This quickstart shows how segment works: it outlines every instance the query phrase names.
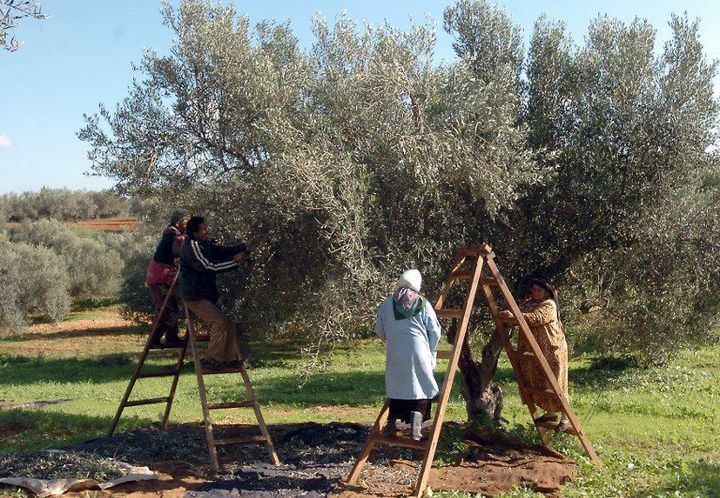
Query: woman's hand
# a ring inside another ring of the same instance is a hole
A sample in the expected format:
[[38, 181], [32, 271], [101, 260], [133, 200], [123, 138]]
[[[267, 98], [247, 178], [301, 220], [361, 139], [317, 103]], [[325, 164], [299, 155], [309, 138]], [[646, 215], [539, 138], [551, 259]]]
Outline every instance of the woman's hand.
[[510, 319], [514, 318], [514, 316], [510, 310], [503, 310], [499, 312], [499, 317], [505, 319]]

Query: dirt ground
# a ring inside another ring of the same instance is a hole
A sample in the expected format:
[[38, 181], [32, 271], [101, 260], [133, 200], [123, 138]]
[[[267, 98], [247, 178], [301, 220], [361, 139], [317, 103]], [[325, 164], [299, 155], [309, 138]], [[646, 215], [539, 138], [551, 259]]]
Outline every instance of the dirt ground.
[[[61, 222], [65, 225], [73, 227], [101, 231], [128, 231], [133, 229], [137, 223], [137, 219], [133, 217], [129, 217], [125, 218], [110, 218], [87, 220], [72, 222], [69, 221]], [[17, 227], [25, 224], [23, 223], [9, 222], [5, 225], [9, 228]]]
[[[154, 427], [129, 432], [76, 445], [72, 449], [93, 452], [138, 465], [147, 465], [159, 475], [159, 480], [125, 484], [104, 492], [97, 492], [95, 496], [127, 496], [135, 498], [161, 497], [165, 498], [278, 497], [315, 497], [338, 496], [345, 498], [408, 496], [417, 476], [420, 454], [408, 449], [382, 448], [374, 453], [361, 475], [360, 486], [348, 488], [340, 482], [349, 472], [368, 434], [369, 426], [365, 424], [341, 423], [320, 424], [305, 423], [271, 426], [271, 433], [282, 464], [278, 466], [270, 465], [263, 445], [222, 448], [219, 455], [228, 472], [216, 479], [210, 478], [203, 429], [197, 425], [178, 424], [163, 432]], [[574, 464], [540, 447], [526, 445], [489, 430], [482, 429], [465, 436], [468, 451], [453, 463], [432, 470], [429, 486], [434, 490], [455, 490], [492, 496], [521, 485], [553, 497], [575, 472]], [[231, 433], [254, 431], [250, 426], [229, 426], [216, 431], [217, 438]], [[80, 497], [86, 494], [68, 494]]]

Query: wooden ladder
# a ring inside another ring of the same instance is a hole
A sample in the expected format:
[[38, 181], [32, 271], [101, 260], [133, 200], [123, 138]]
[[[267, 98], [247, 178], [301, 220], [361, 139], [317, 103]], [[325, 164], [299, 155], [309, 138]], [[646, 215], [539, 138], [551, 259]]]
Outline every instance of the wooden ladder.
[[[274, 465], [280, 463], [261, 411], [260, 405], [256, 397], [244, 363], [236, 368], [203, 372], [197, 343], [207, 341], [207, 338], [198, 338], [196, 333], [191, 314], [186, 306], [184, 306], [187, 323], [188, 341], [181, 345], [156, 347], [152, 346], [151, 341], [155, 331], [159, 325], [159, 321], [177, 282], [176, 274], [161, 308], [154, 321], [136, 368], [118, 408], [107, 436], [112, 437], [117, 427], [121, 416], [126, 407], [162, 403], [166, 404], [161, 426], [162, 431], [166, 429], [179, 378], [185, 359], [188, 345], [190, 345], [196, 374], [212, 471], [215, 475], [221, 471], [217, 453], [217, 446], [234, 444], [257, 443], [264, 443]], [[210, 409], [253, 408], [261, 434], [257, 435], [244, 435], [223, 439], [216, 439], [213, 434], [213, 425], [210, 415]], [[215, 403], [208, 403], [203, 375], [241, 373], [248, 399], [233, 402]], [[137, 379], [162, 376], [173, 376], [169, 396], [135, 400], [129, 400]], [[142, 372], [147, 356], [155, 350], [174, 349], [179, 351], [175, 368], [158, 370], [150, 372]]]
[[[345, 482], [350, 485], [355, 485], [366, 462], [375, 446], [383, 445], [412, 448], [423, 451], [423, 460], [412, 496], [418, 498], [422, 496], [426, 488], [440, 435], [449, 398], [478, 288], [482, 290], [498, 333], [515, 372], [522, 400], [529, 408], [533, 421], [537, 418], [536, 408], [532, 402], [532, 388], [524, 385], [519, 366], [521, 361], [538, 361], [550, 388], [542, 390], [545, 395], [551, 394], [558, 398], [572, 426], [572, 433], [577, 436], [586, 452], [594, 463], [602, 465], [594, 451], [568, 401], [562, 393], [556, 379], [495, 263], [493, 250], [487, 244], [475, 247], [459, 248], [443, 288], [434, 307], [439, 318], [459, 321], [454, 343], [449, 351], [438, 351], [437, 358], [450, 360], [438, 399], [436, 411], [428, 440], [416, 441], [410, 438], [384, 435], [381, 430], [386, 423], [389, 413], [389, 400], [386, 400], [372, 428], [358, 460]], [[470, 285], [462, 308], [454, 309], [442, 308], [454, 283], [468, 281]], [[532, 354], [527, 354], [520, 358], [518, 352], [512, 346], [507, 325], [517, 325], [532, 349]], [[500, 310], [494, 296], [494, 289], [498, 289], [513, 315], [513, 320], [502, 320], [499, 314]], [[558, 423], [536, 423], [536, 427], [543, 443], [547, 448], [552, 449], [545, 430], [554, 426]], [[485, 266], [490, 274], [483, 274]]]
[[[204, 419], [205, 432], [213, 471], [217, 475], [220, 471], [220, 467], [217, 454], [217, 446], [226, 445], [254, 443], [264, 443], [272, 463], [276, 465], [280, 463], [261, 411], [260, 405], [255, 395], [250, 379], [246, 370], [244, 360], [238, 367], [219, 370], [211, 370], [203, 371], [197, 344], [198, 340], [189, 309], [185, 306], [189, 342], [191, 347]], [[210, 409], [253, 408], [261, 434], [257, 435], [241, 435], [234, 437], [222, 439], [216, 439], [213, 433], [213, 425], [210, 415]], [[204, 379], [204, 375], [226, 374], [241, 373], [248, 399], [230, 402], [208, 403]]]
[[[175, 276], [161, 307], [161, 312], [157, 313], [153, 322], [143, 350], [140, 355], [137, 365], [124, 394], [108, 432], [108, 437], [112, 437], [118, 425], [120, 418], [126, 407], [130, 407], [151, 404], [165, 403], [165, 410], [161, 424], [161, 429], [166, 430], [179, 378], [186, 357], [187, 344], [175, 346], [166, 346], [158, 347], [152, 345], [152, 338], [156, 330], [160, 326], [159, 320], [163, 313], [173, 292], [177, 282], [179, 271]], [[173, 377], [169, 396], [135, 400], [129, 400], [137, 379], [164, 376]], [[179, 352], [175, 369], [165, 369], [148, 372], [142, 372], [148, 355], [154, 352], [161, 351], [166, 349], [174, 349]]]

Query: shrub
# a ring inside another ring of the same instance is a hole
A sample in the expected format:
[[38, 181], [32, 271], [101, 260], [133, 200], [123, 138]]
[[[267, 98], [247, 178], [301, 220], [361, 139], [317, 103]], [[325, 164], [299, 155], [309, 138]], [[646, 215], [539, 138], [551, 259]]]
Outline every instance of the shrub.
[[57, 322], [70, 310], [69, 280], [63, 259], [48, 248], [24, 243], [11, 243], [6, 240], [0, 240], [0, 286], [3, 290], [4, 297], [0, 302], [0, 326], [16, 329], [21, 327], [25, 324], [29, 313], [40, 313]]

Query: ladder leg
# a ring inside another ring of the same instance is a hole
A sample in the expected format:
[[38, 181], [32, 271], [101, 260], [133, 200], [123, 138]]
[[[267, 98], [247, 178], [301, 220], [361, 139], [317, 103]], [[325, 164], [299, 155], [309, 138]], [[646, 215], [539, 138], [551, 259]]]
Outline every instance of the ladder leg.
[[127, 402], [129, 398], [149, 352], [152, 338], [160, 323], [160, 319], [172, 294], [178, 278], [179, 272], [177, 272], [161, 306], [160, 311], [155, 316], [142, 353], [141, 353], [138, 364], [130, 381], [129, 382], [125, 392], [112, 423], [108, 433], [108, 437], [112, 437], [116, 429]]
[[555, 450], [552, 446], [546, 431], [544, 427], [541, 426], [534, 422], [538, 416], [536, 407], [533, 402], [528, 402], [527, 404], [531, 417], [536, 428], [543, 445], [550, 450]]
[[389, 400], [386, 400], [370, 432], [368, 439], [367, 439], [360, 456], [345, 482], [350, 485], [355, 485], [366, 462], [374, 446], [375, 438], [387, 420], [389, 413]]
[[579, 422], [567, 399], [561, 390], [554, 374], [550, 368], [544, 355], [531, 332], [518, 306], [492, 258], [488, 258], [488, 266], [494, 278], [498, 284], [500, 290], [513, 315], [518, 320], [519, 331], [525, 338], [531, 347], [532, 351], [540, 365], [546, 379], [562, 407], [562, 410], [565, 414], [587, 454], [596, 465], [602, 466], [602, 463], [596, 454], [589, 440], [585, 435]]
[[178, 359], [174, 378], [173, 379], [167, 403], [163, 418], [161, 424], [161, 429], [164, 430], [168, 427], [167, 426], [177, 386], [182, 369], [184, 365], [184, 359], [186, 355], [187, 347], [187, 343], [183, 349], [182, 349]]
[[251, 383], [243, 362], [240, 370], [245, 386], [248, 400], [253, 402], [253, 409], [260, 428], [261, 433], [265, 439], [266, 448], [273, 464], [279, 465], [280, 461], [275, 450], [274, 446], [262, 414], [260, 406], [255, 396], [254, 390]]
[[429, 478], [441, 430], [447, 403], [442, 404], [442, 399], [437, 408], [435, 419], [430, 436], [430, 443], [425, 452], [419, 475], [412, 496], [419, 498], [421, 497], [427, 485]]
[[185, 304], [187, 323], [188, 336], [190, 344], [197, 380], [200, 399], [203, 413], [205, 430], [212, 470], [215, 475], [219, 474], [220, 469], [210, 416], [208, 406], [205, 386], [203, 377], [202, 368], [198, 352], [195, 332], [189, 310]]
[[150, 332], [146, 341], [145, 347], [140, 355], [138, 362], [132, 377], [129, 382], [127, 387], [108, 432], [108, 437], [112, 437], [118, 425], [120, 418], [129, 399], [138, 377], [146, 359], [149, 351], [152, 337], [156, 327], [153, 327]]

